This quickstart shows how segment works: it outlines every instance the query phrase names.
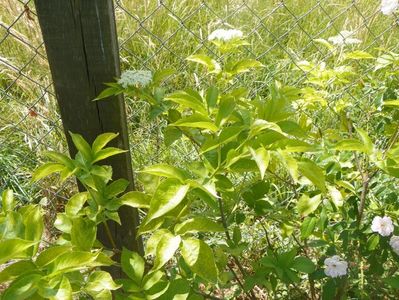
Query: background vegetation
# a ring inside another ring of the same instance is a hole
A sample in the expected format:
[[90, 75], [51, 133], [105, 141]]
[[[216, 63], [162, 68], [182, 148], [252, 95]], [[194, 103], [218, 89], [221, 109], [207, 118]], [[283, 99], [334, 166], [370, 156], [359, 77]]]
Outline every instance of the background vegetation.
[[[371, 0], [301, 1], [300, 6], [296, 0], [279, 1], [263, 0], [240, 1], [236, 0], [208, 1], [191, 0], [183, 1], [115, 1], [122, 69], [141, 69], [156, 70], [170, 68], [178, 70], [177, 74], [168, 78], [164, 85], [168, 92], [187, 87], [197, 87], [206, 88], [211, 83], [200, 67], [185, 60], [189, 55], [202, 53], [214, 56], [215, 52], [207, 41], [208, 34], [219, 27], [237, 28], [243, 31], [249, 44], [240, 55], [258, 60], [265, 66], [260, 70], [239, 75], [235, 85], [245, 86], [254, 95], [270, 98], [270, 86], [276, 81], [302, 89], [319, 80], [325, 63], [330, 69], [343, 65], [344, 57], [328, 48], [319, 39], [327, 39], [338, 34], [343, 30], [351, 30], [362, 43], [348, 48], [348, 52], [354, 50], [364, 50], [376, 57], [388, 51], [398, 52], [399, 42], [399, 30], [395, 18], [382, 15], [379, 10], [380, 1]], [[14, 190], [18, 200], [36, 203], [42, 201], [48, 205], [49, 217], [53, 215], [75, 190], [73, 182], [68, 180], [60, 189], [51, 178], [41, 182], [39, 187], [29, 183], [33, 169], [41, 162], [41, 151], [50, 149], [67, 152], [44, 49], [32, 1], [26, 4], [22, 1], [0, 0], [0, 191], [9, 188]], [[353, 74], [344, 74], [340, 82], [330, 90], [325, 82], [317, 84], [330, 93], [325, 99], [309, 91], [309, 104], [303, 112], [323, 136], [331, 133], [327, 129], [340, 128], [340, 119], [333, 115], [327, 117], [319, 108], [328, 109], [324, 100], [335, 104], [334, 108], [351, 106], [350, 117], [360, 128], [367, 127], [375, 144], [382, 148], [391, 142], [388, 138], [379, 138], [384, 134], [394, 133], [396, 128], [387, 121], [396, 119], [389, 113], [383, 111], [377, 120], [374, 114], [380, 108], [383, 99], [397, 99], [397, 78], [375, 72], [375, 67], [356, 60], [347, 64], [357, 71]], [[146, 102], [126, 96], [133, 166], [137, 170], [152, 164], [180, 162], [180, 167], [186, 167], [197, 158], [194, 147], [186, 140], [177, 141], [172, 148], [164, 141], [163, 132], [167, 124], [165, 120], [153, 118], [148, 114], [150, 107]], [[261, 224], [249, 230], [249, 225], [257, 224], [255, 218], [243, 227], [243, 239], [249, 242], [252, 248], [248, 253], [256, 257], [256, 249], [264, 247], [265, 237]], [[296, 196], [289, 186], [284, 186], [268, 194], [271, 202], [287, 203]], [[383, 176], [378, 178], [388, 190], [381, 197], [390, 201], [398, 183]], [[378, 198], [381, 194], [375, 193], [373, 197]], [[335, 72], [333, 78], [341, 77]], [[275, 178], [269, 182], [275, 185]], [[279, 240], [280, 236], [270, 237]], [[289, 176], [284, 174], [285, 181]]]

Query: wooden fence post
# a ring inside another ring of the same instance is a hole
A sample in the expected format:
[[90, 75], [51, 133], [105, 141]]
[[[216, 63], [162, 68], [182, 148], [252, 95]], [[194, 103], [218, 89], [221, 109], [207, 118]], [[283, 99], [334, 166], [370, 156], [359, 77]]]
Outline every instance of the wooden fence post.
[[[114, 81], [114, 78], [120, 75], [119, 58], [113, 0], [34, 0], [48, 58], [65, 133], [69, 131], [82, 134], [91, 143], [97, 135], [106, 132], [119, 132], [120, 134], [114, 146], [125, 149], [129, 149], [125, 108], [122, 95], [106, 101], [92, 101], [105, 87], [102, 83]], [[113, 222], [109, 224], [118, 248], [125, 247], [142, 253], [142, 241], [136, 238], [136, 229], [139, 220], [137, 210], [124, 206], [119, 212], [122, 225]], [[125, 178], [130, 181], [130, 190], [134, 189], [130, 152], [123, 155], [119, 155], [107, 161], [114, 169], [114, 179]], [[110, 245], [103, 228], [99, 227], [98, 239], [106, 245]], [[75, 155], [76, 151], [68, 134], [66, 134], [71, 155]]]

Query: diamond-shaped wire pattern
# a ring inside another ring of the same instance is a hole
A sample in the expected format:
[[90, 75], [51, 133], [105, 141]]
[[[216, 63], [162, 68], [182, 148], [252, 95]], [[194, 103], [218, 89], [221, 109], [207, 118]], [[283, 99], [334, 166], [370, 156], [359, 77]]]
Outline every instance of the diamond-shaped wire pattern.
[[[398, 49], [398, 39], [393, 37], [399, 26], [395, 22], [396, 16], [384, 16], [380, 10], [380, 1], [372, 0], [351, 1], [347, 0], [325, 1], [312, 0], [299, 2], [294, 0], [279, 1], [233, 0], [209, 1], [194, 0], [188, 1], [165, 1], [145, 0], [139, 1], [115, 0], [122, 69], [145, 69], [154, 70], [171, 67], [179, 71], [177, 75], [171, 78], [166, 85], [168, 89], [173, 90], [196, 86], [206, 87], [209, 80], [202, 76], [199, 68], [184, 59], [191, 54], [205, 53], [217, 59], [222, 60], [207, 40], [209, 33], [218, 28], [237, 28], [243, 31], [250, 45], [245, 47], [242, 56], [259, 60], [266, 66], [262, 72], [242, 75], [233, 86], [243, 85], [251, 89], [252, 94], [267, 95], [269, 86], [276, 80], [298, 87], [303, 87], [314, 69], [322, 67], [324, 63], [333, 58], [333, 53], [317, 40], [342, 35], [341, 31], [348, 30], [353, 31], [353, 36], [363, 41], [360, 45], [348, 46], [350, 50], [372, 51], [379, 46], [394, 51]], [[131, 131], [133, 160], [136, 168], [151, 163], [162, 162], [167, 159], [173, 161], [173, 156], [185, 157], [188, 162], [196, 159], [195, 150], [182, 144], [174, 145], [173, 149], [164, 146], [159, 137], [164, 124], [152, 123], [146, 116], [146, 105], [128, 98]], [[354, 100], [354, 103], [359, 103], [372, 96], [371, 92], [363, 94], [360, 100], [351, 93], [360, 83], [361, 78], [355, 78], [350, 82], [342, 85], [338, 93], [341, 98]], [[304, 60], [314, 63], [313, 69], [305, 71], [299, 63]], [[372, 68], [366, 72], [373, 72]]]
[[12, 188], [20, 201], [41, 201], [48, 205], [49, 211], [48, 217], [52, 218], [58, 207], [74, 189], [70, 182], [66, 183], [60, 187], [50, 180], [44, 181], [39, 184], [30, 184], [32, 170], [38, 166], [41, 151], [48, 150], [67, 151], [65, 140], [52, 86], [51, 78], [43, 42], [34, 9], [33, 1], [0, 1], [0, 146], [0, 192], [6, 188]]
[[[339, 35], [344, 30], [350, 30], [362, 43], [352, 48], [356, 50], [372, 51], [379, 47], [398, 52], [399, 42], [397, 16], [385, 16], [380, 12], [380, 0], [309, 0], [305, 1], [289, 0], [282, 1], [274, 0], [136, 0], [114, 0], [122, 69], [146, 69], [153, 70], [171, 68], [178, 70], [178, 74], [169, 78], [165, 85], [169, 91], [197, 86], [206, 87], [209, 79], [203, 76], [199, 67], [186, 61], [186, 57], [193, 54], [205, 53], [219, 59], [223, 59], [207, 40], [209, 33], [218, 28], [236, 28], [243, 31], [249, 44], [242, 51], [243, 56], [261, 61], [265, 66], [262, 71], [241, 75], [233, 86], [244, 85], [250, 89], [252, 94], [267, 95], [269, 87], [275, 80], [300, 87], [308, 80], [313, 70], [304, 70], [299, 62], [308, 61], [314, 63], [313, 69], [322, 67], [324, 62], [332, 59], [333, 53], [317, 40]], [[44, 188], [47, 196], [53, 199], [67, 195], [73, 188], [67, 183], [64, 189], [54, 188], [52, 182], [42, 183], [40, 187], [29, 187], [28, 182], [32, 169], [38, 164], [41, 150], [50, 149], [67, 152], [62, 126], [56, 103], [44, 47], [32, 0], [16, 1], [0, 0], [0, 136], [0, 189], [12, 186], [23, 199], [32, 200], [37, 198], [39, 188]], [[148, 108], [144, 102], [126, 98], [134, 170], [148, 164], [162, 162], [175, 162], [177, 156], [190, 162], [196, 159], [196, 149], [182, 141], [170, 148], [164, 145], [161, 132], [165, 125], [161, 121], [148, 119]], [[339, 94], [342, 99], [353, 99], [356, 104], [372, 97], [372, 92], [363, 94], [360, 100], [351, 93], [360, 83], [360, 79], [355, 79], [341, 86]]]

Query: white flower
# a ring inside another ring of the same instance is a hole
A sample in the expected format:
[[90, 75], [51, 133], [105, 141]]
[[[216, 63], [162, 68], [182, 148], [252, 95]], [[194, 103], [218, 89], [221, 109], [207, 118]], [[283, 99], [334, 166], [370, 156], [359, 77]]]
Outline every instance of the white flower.
[[382, 236], [388, 236], [393, 232], [394, 228], [391, 218], [386, 216], [383, 217], [375, 216], [372, 222], [371, 228], [373, 232], [377, 232]]
[[381, 3], [381, 12], [385, 15], [390, 15], [395, 12], [399, 9], [399, 0], [382, 0]]
[[362, 42], [360, 39], [354, 38], [352, 37], [354, 33], [352, 31], [344, 30], [337, 35], [329, 38], [328, 37], [328, 41], [332, 42], [335, 45], [340, 45], [338, 46], [354, 44], [358, 44]]
[[208, 36], [208, 39], [209, 41], [217, 39], [216, 40], [228, 41], [232, 39], [238, 39], [243, 37], [243, 32], [239, 30], [235, 29], [218, 29], [214, 31]]
[[329, 258], [326, 258], [324, 262], [325, 266], [325, 270], [324, 271], [326, 275], [326, 276], [334, 278], [346, 275], [347, 273], [348, 263], [337, 255], [336, 255]]
[[121, 78], [117, 82], [122, 85], [125, 89], [129, 86], [139, 86], [144, 87], [148, 85], [152, 80], [152, 73], [151, 71], [143, 70], [127, 70], [121, 74]]
[[399, 236], [397, 236], [393, 235], [391, 238], [389, 243], [395, 253], [399, 255]]

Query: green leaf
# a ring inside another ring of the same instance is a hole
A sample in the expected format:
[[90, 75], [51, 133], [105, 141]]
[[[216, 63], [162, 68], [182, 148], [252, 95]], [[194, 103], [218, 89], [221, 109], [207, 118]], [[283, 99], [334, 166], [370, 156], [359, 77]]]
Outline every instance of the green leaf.
[[206, 232], [224, 232], [224, 230], [223, 226], [208, 218], [204, 217], [194, 217], [196, 218], [189, 219], [181, 223], [176, 225], [174, 229], [175, 233], [178, 234], [183, 235], [187, 233]]
[[159, 217], [164, 215], [173, 209], [182, 202], [186, 195], [189, 189], [190, 185], [183, 185], [176, 179], [166, 179], [160, 183], [151, 201], [149, 210], [147, 216], [147, 223], [152, 220]]
[[208, 88], [206, 96], [206, 101], [209, 109], [210, 108], [216, 107], [216, 106], [218, 99], [219, 95], [219, 91], [217, 87], [216, 86], [212, 86]]
[[309, 274], [314, 272], [316, 268], [316, 266], [309, 258], [305, 257], [299, 257], [295, 258], [293, 263], [290, 267], [300, 272], [307, 273]]
[[81, 250], [90, 251], [96, 239], [97, 229], [96, 223], [86, 218], [77, 218], [73, 220], [71, 231], [71, 240], [72, 244]]
[[99, 253], [86, 252], [82, 251], [70, 251], [65, 253], [64, 253], [56, 258], [53, 262], [51, 266], [50, 270], [53, 274], [53, 275], [61, 273], [69, 272], [77, 270], [91, 268], [97, 266], [108, 265], [102, 261], [96, 262], [97, 257], [99, 257]]
[[372, 154], [372, 153], [374, 149], [374, 145], [372, 141], [368, 135], [367, 132], [360, 128], [356, 128], [356, 130], [360, 136], [362, 141], [364, 145], [365, 151], [368, 155]]
[[166, 97], [165, 96], [165, 100], [169, 100], [182, 106], [182, 107], [189, 108], [195, 111], [204, 115], [207, 115], [207, 111], [203, 102], [198, 99], [192, 95], [184, 91], [179, 91], [171, 94]]
[[2, 210], [5, 212], [11, 211], [14, 209], [15, 203], [14, 199], [13, 192], [11, 189], [7, 189], [3, 191], [2, 196]]
[[109, 220], [113, 220], [114, 221], [120, 225], [122, 225], [120, 217], [118, 212], [116, 211], [105, 211], [105, 217], [109, 219]]
[[11, 284], [5, 291], [2, 296], [1, 300], [21, 300], [28, 299], [37, 291], [38, 287], [38, 283], [42, 276], [37, 274], [29, 274], [20, 277]]
[[54, 246], [47, 249], [46, 249], [40, 253], [38, 257], [36, 258], [35, 263], [39, 268], [43, 268], [51, 263], [61, 255], [67, 252], [71, 251], [71, 246], [67, 245], [64, 245], [60, 246]]
[[187, 58], [187, 60], [201, 64], [207, 67], [209, 73], [219, 73], [221, 70], [221, 68], [218, 62], [217, 62], [209, 56], [201, 54], [196, 54], [198, 55], [192, 55]]
[[334, 147], [335, 150], [344, 151], [354, 151], [365, 152], [367, 151], [363, 143], [358, 140], [354, 139], [345, 139], [347, 140], [342, 140], [337, 143]]
[[298, 211], [302, 216], [306, 216], [310, 214], [315, 211], [318, 207], [322, 200], [321, 198], [321, 194], [319, 194], [311, 198], [306, 194], [303, 194], [298, 201], [297, 206]]
[[111, 96], [117, 95], [123, 92], [124, 88], [121, 86], [117, 86], [119, 87], [109, 87], [105, 89], [94, 99], [92, 100], [99, 100], [110, 97]]
[[124, 153], [128, 151], [129, 150], [124, 150], [117, 148], [112, 147], [108, 147], [99, 151], [95, 154], [94, 159], [92, 162], [93, 163], [103, 160], [109, 157]]
[[206, 243], [198, 239], [190, 238], [184, 240], [181, 249], [181, 253], [186, 263], [192, 271], [204, 279], [213, 283], [217, 283], [217, 274], [218, 274], [214, 258], [214, 255], [212, 250]]
[[108, 272], [102, 271], [96, 271], [92, 273], [91, 273], [86, 284], [85, 289], [86, 290], [93, 292], [99, 292], [103, 290], [115, 290], [121, 287], [121, 285], [117, 285], [113, 280], [111, 276]]
[[375, 57], [367, 52], [362, 51], [358, 50], [354, 50], [356, 51], [350, 52], [345, 54], [345, 59], [352, 59], [356, 60], [367, 59], [375, 59]]
[[136, 283], [140, 286], [141, 286], [141, 282], [143, 277], [145, 266], [145, 262], [143, 258], [137, 253], [129, 250], [125, 248], [123, 248], [122, 252], [121, 263], [123, 272]]
[[194, 113], [196, 114], [194, 114], [190, 116], [179, 120], [174, 123], [170, 124], [171, 126], [184, 127], [189, 127], [203, 129], [207, 129], [211, 131], [216, 132], [218, 129], [216, 125], [209, 118], [199, 114]]
[[130, 184], [128, 180], [121, 178], [119, 179], [114, 181], [109, 185], [106, 188], [106, 196], [108, 199], [111, 198], [115, 197], [120, 194], [124, 192], [129, 185]]
[[163, 82], [166, 79], [172, 75], [176, 73], [176, 70], [169, 68], [167, 69], [158, 70], [154, 73], [152, 81], [154, 85], [155, 84], [159, 84]]
[[151, 300], [159, 299], [159, 297], [163, 295], [167, 290], [169, 286], [169, 281], [167, 281], [163, 280], [158, 282], [150, 289], [146, 290], [146, 299]]
[[384, 54], [382, 55], [377, 58], [376, 62], [375, 71], [385, 68], [397, 62], [399, 58], [399, 55], [391, 52], [392, 53]]
[[297, 255], [297, 250], [296, 248], [292, 248], [291, 250], [284, 252], [278, 255], [277, 263], [280, 268], [285, 269], [291, 267], [292, 263], [293, 264], [295, 256]]
[[253, 59], [245, 59], [236, 63], [233, 68], [232, 71], [233, 74], [238, 74], [246, 72], [249, 72], [251, 69], [256, 68], [263, 67], [264, 65], [258, 61]]
[[254, 159], [258, 167], [260, 172], [261, 178], [263, 181], [264, 176], [268, 166], [270, 159], [270, 152], [263, 147], [261, 147], [256, 150], [249, 148], [250, 151], [253, 159]]
[[[142, 290], [142, 288], [137, 284], [130, 279], [126, 279], [125, 278], [121, 279], [116, 279], [118, 283], [123, 285], [122, 290], [123, 288], [123, 291], [131, 293], [141, 292]], [[124, 297], [123, 299], [117, 298], [116, 299], [124, 300]], [[118, 295], [117, 293], [116, 295]]]
[[164, 130], [164, 141], [166, 146], [169, 146], [173, 144], [174, 142], [182, 137], [182, 131], [178, 128], [171, 126], [167, 126]]
[[149, 208], [150, 206], [151, 197], [144, 193], [135, 191], [133, 191], [125, 194], [121, 197], [117, 199], [112, 200], [106, 204], [106, 208], [112, 210], [116, 210], [123, 205], [124, 205], [136, 208]]
[[237, 227], [234, 227], [233, 234], [233, 242], [237, 245], [241, 242], [242, 238], [242, 236], [241, 231], [239, 226], [235, 226]]
[[72, 170], [66, 167], [60, 172], [60, 179], [61, 183], [65, 182], [67, 179], [78, 172], [80, 168], [78, 167], [77, 167], [73, 169]]
[[134, 191], [132, 191], [125, 194], [119, 198], [118, 199], [114, 199], [109, 202], [106, 204], [106, 208], [110, 210], [115, 210], [119, 209], [119, 207], [124, 205], [136, 208], [143, 208], [148, 209], [150, 206], [151, 197], [148, 195], [142, 192]]
[[59, 286], [58, 287], [56, 294], [52, 300], [72, 300], [72, 288], [69, 279], [65, 276], [63, 276]]
[[29, 260], [21, 260], [23, 261], [18, 261], [8, 266], [3, 270], [0, 273], [0, 283], [2, 283], [7, 282], [24, 275], [25, 273], [39, 272], [39, 271], [34, 263]]
[[225, 124], [228, 120], [230, 116], [234, 111], [234, 109], [236, 105], [235, 98], [231, 96], [222, 96], [220, 100], [219, 108], [216, 117], [215, 121], [216, 123], [219, 127]]
[[291, 102], [299, 98], [300, 90], [296, 88], [288, 86], [282, 86], [282, 84], [276, 81], [270, 88], [270, 99], [267, 100], [262, 110], [264, 119], [270, 122], [278, 122], [287, 119], [292, 113]]
[[280, 154], [277, 156], [284, 164], [287, 170], [295, 182], [298, 180], [298, 163], [296, 159], [288, 153], [285, 151], [279, 151], [279, 149], [277, 153]]
[[6, 240], [0, 241], [0, 264], [6, 263], [7, 262], [12, 259], [24, 258], [28, 256], [25, 250], [36, 244], [38, 242], [33, 241], [18, 239], [8, 239]]
[[317, 222], [317, 218], [315, 217], [306, 217], [303, 222], [301, 226], [301, 237], [304, 239], [308, 238], [313, 232], [316, 226]]
[[171, 235], [170, 231], [168, 229], [162, 228], [164, 229], [159, 229], [152, 233], [152, 234], [148, 239], [145, 246], [145, 255], [148, 256], [150, 255], [155, 256], [157, 247], [160, 241], [164, 235]]
[[337, 208], [342, 207], [342, 206], [344, 203], [343, 197], [341, 192], [336, 188], [335, 187], [331, 187], [329, 186], [328, 188], [330, 196], [331, 196], [332, 201]]
[[86, 192], [81, 192], [83, 193], [78, 193], [73, 196], [70, 198], [65, 206], [65, 212], [68, 217], [73, 218], [78, 216], [78, 214], [83, 207], [88, 198], [88, 193]]
[[62, 213], [58, 213], [56, 219], [54, 223], [54, 227], [61, 231], [66, 233], [70, 233], [71, 231], [72, 226], [72, 222], [71, 220], [66, 214]]
[[[109, 290], [103, 290], [99, 292], [96, 292], [92, 291], [88, 292], [92, 299], [101, 300], [112, 300], [113, 298], [113, 293]], [[115, 299], [117, 299], [121, 300], [122, 299], [118, 298], [118, 294], [114, 293], [116, 294]], [[130, 299], [137, 299], [133, 296], [131, 296]]]
[[182, 170], [173, 166], [172, 166], [165, 164], [156, 164], [158, 165], [154, 165], [144, 168], [146, 169], [139, 171], [141, 172], [158, 176], [177, 179], [182, 182], [189, 178], [188, 177], [186, 173]]
[[[108, 182], [112, 179], [112, 167], [108, 165], [93, 165], [90, 171], [91, 175], [94, 175], [100, 177], [102, 181], [107, 183]], [[87, 178], [90, 179], [83, 183], [88, 185], [95, 190], [97, 190], [95, 183], [91, 177]], [[80, 181], [81, 180], [85, 178], [80, 177]]]
[[387, 100], [389, 101], [384, 101], [383, 104], [385, 106], [399, 106], [399, 100]]
[[151, 271], [143, 277], [143, 289], [146, 290], [146, 291], [150, 289], [161, 280], [164, 275], [164, 273], [160, 271]]
[[53, 151], [46, 151], [44, 154], [49, 158], [57, 163], [62, 164], [68, 168], [68, 169], [72, 170], [75, 168], [73, 160], [64, 154]]
[[160, 240], [157, 246], [156, 250], [156, 254], [154, 262], [153, 270], [158, 270], [161, 268], [172, 258], [176, 251], [179, 247], [181, 240], [180, 236], [174, 236], [174, 235], [170, 233], [168, 234], [164, 234], [162, 238]]
[[298, 162], [298, 168], [301, 173], [306, 177], [318, 188], [323, 192], [325, 192], [326, 191], [324, 170], [311, 161], [301, 161], [303, 162]]
[[86, 161], [91, 162], [92, 158], [92, 150], [90, 146], [83, 137], [82, 135], [69, 132], [73, 142], [76, 148], [83, 156]]
[[152, 232], [161, 227], [165, 220], [162, 218], [153, 219], [153, 220], [147, 222], [148, 218], [146, 217], [144, 218], [143, 218], [138, 230], [137, 233], [139, 236], [143, 234]]
[[279, 133], [283, 135], [285, 135], [282, 131], [280, 127], [275, 123], [266, 121], [267, 120], [256, 119], [251, 126], [249, 134], [250, 137], [254, 137], [260, 133], [265, 130], [271, 130]]
[[376, 249], [379, 243], [379, 236], [378, 234], [374, 234], [370, 236], [367, 241], [367, 250], [372, 251]]
[[323, 285], [322, 290], [322, 300], [331, 300], [335, 299], [336, 292], [337, 288], [334, 280], [332, 279], [330, 279]]
[[64, 165], [57, 163], [46, 163], [41, 166], [37, 168], [34, 172], [32, 176], [32, 181], [35, 182], [53, 173], [60, 172], [64, 169]]
[[319, 38], [320, 39], [314, 39], [313, 41], [322, 45], [326, 47], [330, 50], [333, 50], [334, 48], [334, 46], [327, 41], [327, 40]]
[[29, 250], [29, 254], [33, 257], [36, 253], [43, 234], [44, 227], [44, 223], [42, 215], [41, 207], [38, 205], [31, 205], [23, 207], [19, 210], [22, 216], [25, 229], [25, 237], [24, 235], [25, 240], [29, 240], [37, 243]]
[[95, 154], [101, 150], [112, 140], [116, 138], [119, 134], [117, 133], [105, 133], [98, 135], [92, 145], [92, 152]]
[[[182, 278], [178, 278], [170, 282], [167, 292], [156, 299], [161, 300], [185, 300], [188, 298], [190, 291], [190, 282], [186, 279]], [[190, 298], [190, 300], [195, 300], [191, 298]]]

